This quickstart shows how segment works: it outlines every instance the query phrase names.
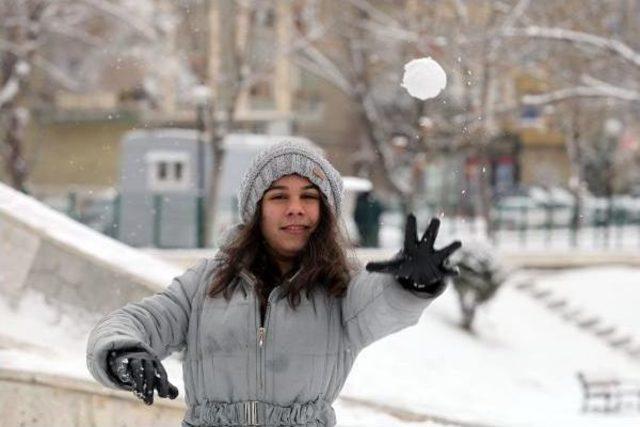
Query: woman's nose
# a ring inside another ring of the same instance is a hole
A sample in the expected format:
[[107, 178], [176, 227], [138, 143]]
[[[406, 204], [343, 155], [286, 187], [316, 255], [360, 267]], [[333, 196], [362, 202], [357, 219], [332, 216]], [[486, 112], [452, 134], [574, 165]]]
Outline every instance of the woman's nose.
[[287, 213], [299, 213], [304, 211], [303, 206], [303, 205], [300, 199], [296, 198], [291, 198], [288, 204], [287, 209]]

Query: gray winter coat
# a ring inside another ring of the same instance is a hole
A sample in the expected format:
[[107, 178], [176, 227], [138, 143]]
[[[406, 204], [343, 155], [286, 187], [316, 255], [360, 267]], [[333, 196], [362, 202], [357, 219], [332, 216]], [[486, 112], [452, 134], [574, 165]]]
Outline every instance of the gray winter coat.
[[106, 356], [110, 350], [140, 345], [161, 359], [184, 348], [183, 374], [187, 409], [182, 426], [235, 426], [258, 425], [283, 426], [334, 426], [336, 421], [332, 403], [338, 396], [357, 355], [364, 347], [385, 336], [417, 323], [422, 313], [434, 297], [405, 290], [391, 275], [361, 271], [354, 276], [343, 298], [330, 297], [324, 292], [317, 292], [309, 299], [301, 294], [301, 303], [294, 312], [286, 299], [278, 298], [281, 287], [275, 287], [269, 296], [264, 328], [260, 328], [259, 298], [254, 290], [255, 278], [248, 270], [242, 270], [236, 279], [240, 282], [230, 301], [206, 296], [208, 285], [220, 261], [219, 257], [204, 260], [175, 279], [163, 292], [134, 303], [130, 303], [102, 318], [90, 333], [87, 349], [87, 366], [94, 378], [105, 386], [119, 388], [107, 375]]

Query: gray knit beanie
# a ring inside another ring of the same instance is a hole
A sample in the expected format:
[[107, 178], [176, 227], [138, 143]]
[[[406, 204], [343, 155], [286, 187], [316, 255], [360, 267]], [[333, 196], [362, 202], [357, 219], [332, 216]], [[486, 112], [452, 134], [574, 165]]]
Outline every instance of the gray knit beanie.
[[264, 193], [271, 185], [275, 181], [282, 177], [295, 173], [307, 178], [320, 189], [327, 199], [336, 217], [340, 215], [344, 190], [342, 178], [339, 173], [329, 162], [318, 149], [308, 144], [297, 143], [285, 141], [273, 145], [261, 151], [253, 160], [248, 170], [244, 174], [240, 186], [238, 196], [238, 205], [243, 223], [248, 223], [255, 213], [257, 205]]

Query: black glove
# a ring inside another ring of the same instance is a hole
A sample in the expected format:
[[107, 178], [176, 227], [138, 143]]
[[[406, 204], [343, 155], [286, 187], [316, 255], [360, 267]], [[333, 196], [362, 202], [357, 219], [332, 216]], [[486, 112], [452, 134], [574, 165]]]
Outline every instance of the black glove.
[[162, 364], [159, 359], [143, 349], [139, 348], [131, 348], [111, 351], [107, 357], [107, 363], [110, 373], [124, 389], [133, 391], [135, 396], [141, 399], [148, 405], [153, 404], [154, 393], [154, 389], [157, 389], [159, 397], [174, 399], [178, 396], [178, 389], [168, 381], [167, 374]]
[[433, 246], [438, 232], [440, 222], [437, 218], [432, 219], [421, 240], [417, 242], [416, 217], [412, 214], [408, 214], [405, 232], [404, 248], [391, 260], [382, 262], [371, 262], [366, 265], [366, 271], [393, 274], [403, 287], [416, 291], [437, 294], [444, 290], [446, 284], [444, 280], [446, 276], [454, 276], [458, 274], [457, 268], [450, 266], [448, 258], [451, 254], [461, 247], [461, 241], [455, 241], [441, 250], [435, 250]]

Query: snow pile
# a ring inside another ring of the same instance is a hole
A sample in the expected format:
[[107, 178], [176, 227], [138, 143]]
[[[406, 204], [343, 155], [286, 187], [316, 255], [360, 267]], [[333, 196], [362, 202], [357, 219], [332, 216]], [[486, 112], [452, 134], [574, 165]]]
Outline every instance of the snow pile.
[[431, 99], [436, 97], [445, 88], [447, 80], [446, 74], [441, 66], [434, 60], [430, 57], [426, 57], [412, 60], [405, 65], [403, 78], [401, 86], [405, 88], [411, 96], [421, 100]]
[[[100, 317], [87, 318], [85, 313], [65, 313], [47, 303], [42, 295], [36, 292], [30, 291], [24, 294], [17, 305], [11, 304], [0, 293], [0, 324], [10, 326], [0, 330], [0, 368], [62, 375], [81, 380], [95, 381], [86, 368], [86, 345], [89, 332]], [[172, 381], [183, 393], [181, 368], [178, 361], [173, 356], [164, 364]], [[77, 320], [84, 317], [86, 321], [82, 322]]]

